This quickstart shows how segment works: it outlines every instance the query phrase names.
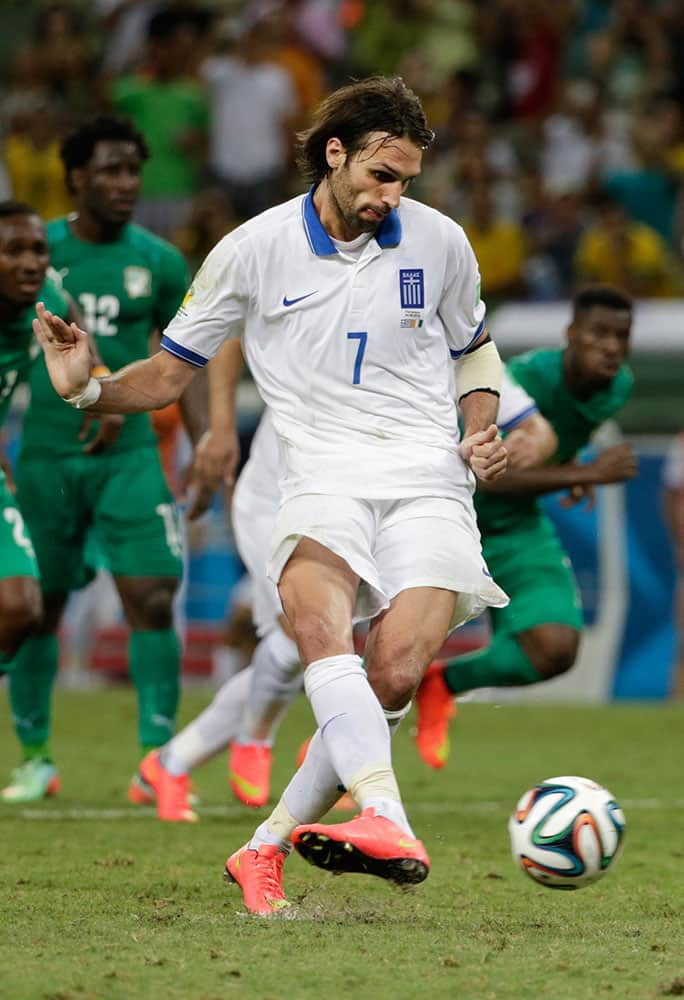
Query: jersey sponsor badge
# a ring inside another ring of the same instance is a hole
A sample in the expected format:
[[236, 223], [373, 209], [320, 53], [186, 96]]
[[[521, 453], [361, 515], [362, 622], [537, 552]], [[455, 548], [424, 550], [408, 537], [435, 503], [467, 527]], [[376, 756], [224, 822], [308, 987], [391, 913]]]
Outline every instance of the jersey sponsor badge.
[[399, 269], [401, 309], [424, 309], [424, 274], [423, 269]]
[[152, 276], [151, 271], [146, 268], [135, 266], [128, 266], [124, 268], [124, 285], [126, 292], [130, 298], [138, 298], [150, 296], [152, 291]]

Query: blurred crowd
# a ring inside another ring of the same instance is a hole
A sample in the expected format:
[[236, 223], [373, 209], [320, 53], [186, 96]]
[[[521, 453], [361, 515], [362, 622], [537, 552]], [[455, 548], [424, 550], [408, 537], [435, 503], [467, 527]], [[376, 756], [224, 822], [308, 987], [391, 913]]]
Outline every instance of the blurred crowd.
[[146, 136], [152, 155], [146, 167], [137, 220], [179, 245], [194, 268], [219, 237], [238, 222], [303, 189], [293, 159], [294, 137], [324, 93], [346, 80], [375, 73], [398, 73], [421, 95], [437, 139], [412, 194], [452, 216], [465, 227], [481, 265], [485, 295], [490, 306], [512, 299], [550, 301], [567, 297], [581, 281], [615, 282], [641, 298], [684, 295], [684, 0], [242, 0], [79, 0], [34, 4], [3, 0], [0, 27], [7, 54], [1, 63], [2, 115], [0, 193], [30, 202], [47, 220], [70, 210], [59, 158], [59, 138], [78, 120], [104, 108], [131, 117]]

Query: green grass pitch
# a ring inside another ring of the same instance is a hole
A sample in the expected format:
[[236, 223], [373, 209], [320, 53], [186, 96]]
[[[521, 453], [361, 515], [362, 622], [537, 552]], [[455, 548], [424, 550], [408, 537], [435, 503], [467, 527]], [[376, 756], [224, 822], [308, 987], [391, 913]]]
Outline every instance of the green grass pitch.
[[[30, 807], [0, 806], [0, 995], [7, 1000], [331, 1000], [350, 997], [482, 1000], [511, 998], [649, 998], [684, 995], [684, 788], [682, 762], [684, 708], [674, 705], [590, 707], [464, 704], [453, 726], [451, 764], [439, 774], [428, 770], [413, 752], [409, 719], [395, 740], [396, 767], [412, 823], [431, 853], [432, 873], [423, 885], [405, 893], [368, 877], [326, 875], [293, 856], [285, 866], [285, 892], [298, 905], [296, 919], [265, 920], [244, 915], [238, 890], [224, 886], [221, 876], [226, 855], [244, 842], [265, 810], [250, 812], [232, 802], [226, 784], [224, 755], [195, 773], [203, 814], [197, 827], [158, 823], [152, 810], [127, 805], [124, 791], [137, 762], [134, 695], [127, 687], [95, 692], [57, 691], [54, 745], [64, 787], [58, 799]], [[627, 814], [624, 855], [600, 883], [573, 893], [555, 892], [534, 884], [515, 868], [509, 854], [506, 821], [520, 793], [540, 779], [558, 774], [584, 774], [610, 787]], [[279, 792], [290, 773], [298, 743], [312, 730], [310, 711], [302, 698], [281, 728], [273, 789]], [[0, 758], [7, 774], [18, 758], [5, 698], [0, 709]], [[184, 696], [182, 722], [192, 717], [208, 699], [194, 691]]]

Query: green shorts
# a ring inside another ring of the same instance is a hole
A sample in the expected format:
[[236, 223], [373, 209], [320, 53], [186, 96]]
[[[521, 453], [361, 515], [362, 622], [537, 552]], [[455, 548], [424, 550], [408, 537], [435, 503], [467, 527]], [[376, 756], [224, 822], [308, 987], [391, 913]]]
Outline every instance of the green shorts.
[[176, 508], [164, 477], [156, 447], [143, 447], [128, 451], [90, 456], [80, 455], [54, 459], [32, 456], [20, 457], [17, 470], [18, 499], [31, 533], [45, 593], [66, 592], [83, 586], [93, 578], [92, 540], [112, 575], [143, 577], [161, 576], [179, 578], [182, 574], [183, 541]]
[[0, 578], [21, 577], [39, 578], [38, 566], [33, 545], [20, 510], [8, 488], [3, 471], [0, 468]]
[[551, 524], [543, 520], [537, 528], [492, 535], [483, 539], [483, 553], [489, 570], [496, 582], [510, 596], [510, 604], [505, 608], [491, 610], [494, 630], [515, 634], [541, 624], [566, 624], [581, 631], [583, 624], [581, 599], [571, 564]]

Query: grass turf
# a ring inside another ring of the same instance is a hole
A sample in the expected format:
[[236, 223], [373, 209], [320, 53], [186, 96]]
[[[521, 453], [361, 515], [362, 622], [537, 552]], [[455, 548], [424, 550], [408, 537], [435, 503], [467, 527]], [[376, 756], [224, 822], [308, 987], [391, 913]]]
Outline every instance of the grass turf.
[[[365, 876], [332, 877], [294, 857], [285, 865], [285, 893], [298, 904], [296, 920], [263, 920], [243, 914], [238, 889], [222, 885], [225, 856], [245, 841], [265, 810], [249, 812], [229, 799], [223, 755], [194, 774], [204, 809], [198, 827], [158, 823], [152, 810], [127, 805], [125, 789], [137, 762], [134, 695], [127, 689], [92, 692], [57, 691], [54, 744], [64, 786], [58, 799], [28, 807], [0, 805], [0, 924], [0, 995], [11, 1000], [231, 1000], [299, 1000], [354, 997], [436, 998], [645, 998], [684, 995], [684, 791], [681, 778], [682, 708], [674, 705], [590, 707], [463, 704], [453, 728], [453, 760], [443, 772], [430, 772], [415, 755], [407, 724], [394, 741], [397, 771], [414, 827], [432, 855], [432, 873], [423, 885], [406, 893]], [[624, 855], [599, 884], [574, 893], [555, 892], [536, 885], [515, 868], [509, 854], [506, 821], [520, 793], [540, 779], [558, 774], [583, 774], [606, 784], [624, 807], [628, 823]], [[272, 785], [278, 791], [289, 777], [299, 741], [312, 730], [309, 708], [301, 699], [282, 727]], [[18, 756], [4, 698], [0, 711], [0, 753], [8, 771]], [[182, 720], [191, 719], [207, 698], [193, 692], [184, 698]]]

